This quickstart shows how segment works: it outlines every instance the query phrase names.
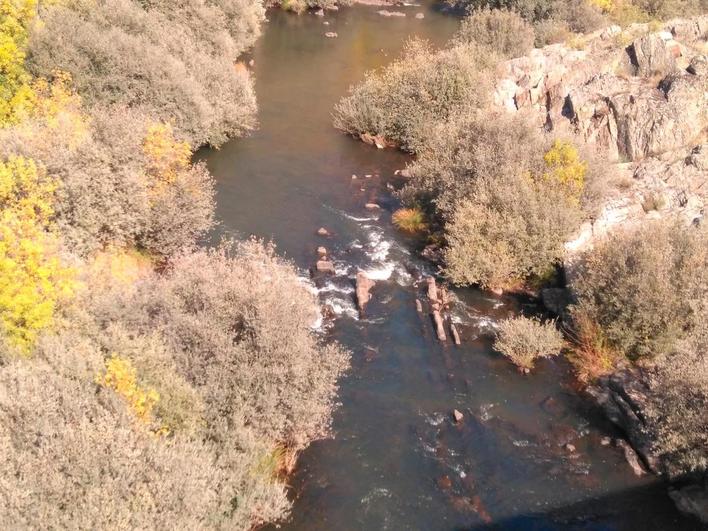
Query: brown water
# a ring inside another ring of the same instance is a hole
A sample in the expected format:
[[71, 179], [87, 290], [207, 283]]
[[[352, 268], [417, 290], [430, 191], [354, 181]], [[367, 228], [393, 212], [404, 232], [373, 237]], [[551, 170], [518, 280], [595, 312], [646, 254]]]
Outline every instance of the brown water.
[[[260, 105], [260, 129], [253, 136], [202, 154], [218, 181], [218, 211], [222, 233], [246, 236], [253, 234], [270, 239], [305, 272], [314, 262], [316, 246], [325, 244], [336, 259], [338, 276], [316, 282], [322, 300], [337, 309], [339, 316], [325, 334], [353, 350], [353, 367], [341, 386], [341, 404], [333, 423], [334, 439], [316, 442], [302, 455], [292, 480], [293, 516], [283, 527], [306, 530], [392, 529], [518, 529], [647, 530], [694, 529], [698, 526], [678, 516], [661, 485], [650, 478], [635, 478], [618, 449], [600, 445], [602, 435], [616, 436], [577, 396], [563, 360], [543, 362], [532, 376], [522, 376], [490, 349], [494, 322], [520, 310], [536, 311], [526, 300], [493, 297], [474, 290], [458, 290], [455, 315], [466, 337], [461, 349], [434, 341], [429, 320], [415, 313], [416, 275], [430, 267], [415, 258], [414, 245], [391, 229], [390, 212], [397, 206], [386, 184], [398, 185], [393, 171], [406, 165], [406, 157], [394, 151], [379, 151], [338, 133], [331, 126], [331, 109], [337, 100], [370, 69], [391, 62], [409, 36], [419, 35], [440, 46], [456, 29], [458, 22], [425, 6], [400, 8], [409, 15], [404, 18], [383, 18], [373, 8], [358, 6], [327, 15], [328, 27], [319, 16], [273, 13], [254, 51], [256, 87]], [[359, 267], [380, 278], [364, 320], [353, 311], [353, 276]], [[449, 418], [453, 407], [465, 413], [464, 422], [456, 426]], [[384, 209], [374, 216], [362, 206], [375, 199]], [[325, 241], [314, 233], [322, 225], [335, 234]], [[578, 450], [572, 453], [562, 446], [570, 441]], [[325, 31], [338, 32], [338, 39], [325, 38]], [[412, 17], [417, 11], [426, 13], [423, 21]]]

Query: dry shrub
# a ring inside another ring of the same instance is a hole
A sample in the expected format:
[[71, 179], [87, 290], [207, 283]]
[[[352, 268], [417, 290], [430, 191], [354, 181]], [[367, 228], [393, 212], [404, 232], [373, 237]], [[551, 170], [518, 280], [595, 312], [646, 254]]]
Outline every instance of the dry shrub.
[[520, 316], [507, 319], [499, 323], [498, 334], [494, 344], [494, 349], [498, 351], [511, 360], [514, 364], [523, 369], [532, 369], [537, 359], [558, 355], [564, 347], [564, 340], [554, 321], [542, 323], [539, 319]]
[[542, 136], [521, 113], [493, 115], [487, 110], [465, 110], [446, 121], [440, 121], [429, 131], [429, 135], [415, 162], [409, 168], [411, 177], [401, 194], [405, 202], [433, 206], [438, 216], [444, 221], [449, 220], [460, 200], [471, 196], [479, 179], [485, 177], [492, 179], [502, 176], [519, 176], [525, 173], [541, 173], [543, 165], [541, 156], [546, 145]]
[[103, 248], [136, 245], [159, 256], [167, 256], [184, 247], [191, 247], [210, 230], [214, 222], [214, 181], [202, 165], [187, 165], [179, 169], [167, 185], [160, 188], [161, 194], [154, 194], [155, 180], [148, 170], [150, 165], [142, 148], [152, 117], [140, 111], [119, 106], [94, 108], [91, 119], [80, 138], [49, 128], [44, 120], [28, 121], [21, 126], [0, 131], [0, 155], [20, 154], [41, 161], [49, 173], [60, 181], [55, 200], [55, 222], [68, 247], [75, 253], [87, 255]]
[[518, 57], [526, 54], [533, 48], [534, 40], [534, 28], [515, 11], [492, 9], [487, 7], [474, 11], [463, 20], [460, 28], [455, 38], [456, 42], [463, 43], [474, 43], [492, 50], [503, 58], [509, 58]]
[[427, 224], [425, 220], [425, 215], [423, 211], [417, 208], [402, 208], [395, 211], [392, 216], [392, 223], [399, 229], [410, 234], [421, 232], [427, 230]]
[[654, 222], [637, 229], [613, 235], [585, 255], [574, 277], [572, 286], [579, 300], [573, 311], [597, 324], [609, 347], [634, 360], [664, 354], [672, 351], [677, 342], [696, 332], [705, 323], [708, 316], [705, 302], [708, 298], [708, 229], [704, 226], [688, 227], [679, 220], [672, 222]]
[[127, 329], [147, 335], [159, 329], [174, 358], [178, 373], [199, 392], [206, 404], [206, 421], [219, 439], [228, 439], [227, 425], [242, 419], [262, 437], [295, 449], [304, 448], [311, 440], [326, 435], [336, 393], [336, 381], [346, 365], [347, 355], [338, 346], [321, 346], [309, 328], [316, 316], [315, 302], [290, 265], [279, 260], [270, 249], [256, 242], [246, 242], [232, 249], [224, 246], [214, 250], [183, 253], [174, 257], [166, 274], [146, 279], [135, 292], [96, 294], [94, 305], [100, 322], [122, 322]]
[[[328, 431], [339, 379], [349, 356], [337, 345], [322, 346], [309, 328], [315, 317], [315, 301], [290, 265], [278, 259], [271, 249], [253, 241], [236, 246], [178, 254], [163, 275], [143, 270], [129, 259], [126, 268], [105, 257], [84, 270], [85, 289], [77, 305], [66, 309], [59, 333], [42, 337], [32, 361], [13, 359], [3, 349], [0, 370], [0, 444], [4, 457], [0, 477], [0, 522], [7, 527], [164, 528], [166, 524], [183, 528], [247, 529], [283, 518], [290, 509], [280, 471], [291, 466], [297, 452]], [[111, 272], [118, 272], [117, 282], [105, 282]]]
[[572, 342], [572, 350], [568, 357], [574, 368], [576, 375], [581, 382], [590, 383], [613, 372], [622, 361], [623, 356], [610, 346], [599, 327], [590, 317], [577, 311], [573, 317], [573, 326], [565, 329]]
[[582, 207], [563, 186], [556, 185], [554, 179], [544, 177], [550, 169], [544, 159], [544, 153], [549, 153], [547, 140], [520, 116], [499, 116], [492, 120], [482, 114], [473, 113], [440, 127], [411, 170], [412, 178], [403, 193], [404, 199], [432, 205], [445, 225], [448, 246], [445, 255], [447, 276], [456, 284], [475, 284], [496, 288], [514, 285], [532, 276], [544, 277], [562, 257], [564, 243], [579, 225], [584, 215]]
[[425, 42], [413, 40], [408, 42], [402, 58], [378, 72], [370, 72], [364, 81], [350, 90], [350, 94], [337, 104], [334, 111], [334, 123], [337, 128], [354, 135], [365, 133], [380, 135], [397, 144], [404, 150], [414, 152], [425, 145], [430, 130], [435, 124], [444, 122], [458, 112], [462, 106], [480, 107], [487, 98], [491, 88], [491, 77], [488, 70], [497, 62], [495, 54], [476, 45], [460, 45], [441, 51], [433, 51]]

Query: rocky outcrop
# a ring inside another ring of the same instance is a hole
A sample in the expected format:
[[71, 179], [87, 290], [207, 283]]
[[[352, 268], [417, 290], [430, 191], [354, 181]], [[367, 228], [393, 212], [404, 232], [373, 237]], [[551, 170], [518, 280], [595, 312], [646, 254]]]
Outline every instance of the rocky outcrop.
[[[637, 161], [701, 142], [708, 126], [708, 74], [706, 70], [706, 57], [698, 51], [705, 46], [708, 15], [691, 21], [670, 23], [660, 32], [648, 33], [648, 25], [634, 25], [624, 31], [615, 26], [584, 37], [574, 48], [561, 43], [534, 50], [527, 56], [507, 61], [501, 66], [494, 96], [495, 103], [507, 111], [527, 111], [549, 130], [578, 134], [586, 142], [604, 148], [613, 159]], [[624, 48], [620, 43], [624, 39], [630, 39], [630, 45]]]
[[708, 126], [708, 75], [696, 75], [686, 72], [669, 74], [656, 88], [647, 85], [644, 79], [624, 79], [611, 74], [604, 74], [595, 77], [579, 88], [571, 90], [566, 99], [564, 112], [572, 127], [586, 142], [601, 146], [608, 152], [611, 158], [636, 161], [670, 152], [700, 141]]
[[654, 473], [663, 473], [659, 456], [652, 450], [652, 443], [653, 437], [646, 420], [649, 403], [650, 390], [644, 382], [644, 378], [639, 368], [626, 368], [606, 377], [600, 378], [596, 385], [588, 388], [588, 392], [602, 409], [607, 417], [625, 433], [632, 446], [637, 452], [646, 466]]

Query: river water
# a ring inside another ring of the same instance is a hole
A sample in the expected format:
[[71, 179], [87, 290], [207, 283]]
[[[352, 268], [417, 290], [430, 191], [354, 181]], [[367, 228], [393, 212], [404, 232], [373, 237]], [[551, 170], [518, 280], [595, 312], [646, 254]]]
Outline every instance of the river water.
[[[531, 376], [523, 376], [491, 349], [494, 323], [516, 312], [535, 309], [529, 301], [511, 297], [496, 297], [473, 290], [456, 290], [453, 316], [464, 333], [462, 348], [435, 341], [430, 321], [416, 312], [417, 274], [431, 271], [413, 252], [417, 242], [402, 237], [391, 227], [390, 213], [397, 205], [389, 190], [400, 184], [393, 172], [406, 164], [404, 154], [374, 149], [337, 132], [331, 125], [331, 108], [366, 71], [386, 64], [396, 57], [408, 37], [418, 35], [441, 47], [456, 29], [459, 21], [425, 5], [401, 8], [407, 17], [382, 17], [374, 7], [356, 6], [318, 17], [273, 11], [253, 52], [260, 127], [251, 137], [230, 142], [220, 150], [201, 153], [218, 181], [219, 232], [240, 237], [254, 235], [275, 241], [278, 249], [306, 274], [315, 261], [317, 246], [325, 245], [334, 259], [338, 275], [315, 280], [321, 300], [335, 310], [338, 318], [321, 333], [346, 345], [353, 353], [351, 370], [341, 383], [340, 406], [333, 419], [333, 438], [316, 442], [302, 454], [291, 482], [294, 505], [292, 518], [281, 526], [292, 530], [417, 529], [433, 530], [488, 529], [668, 530], [698, 528], [675, 511], [663, 487], [650, 477], [636, 478], [614, 445], [603, 446], [601, 438], [618, 436], [578, 396], [563, 360], [541, 362]], [[353, 278], [359, 268], [378, 280], [365, 316], [360, 318], [354, 308]], [[464, 413], [464, 422], [455, 425], [449, 416], [454, 407]], [[371, 214], [363, 204], [378, 201], [383, 210]], [[327, 239], [316, 235], [318, 227], [326, 227], [333, 235]], [[324, 37], [327, 31], [337, 32], [338, 38]]]

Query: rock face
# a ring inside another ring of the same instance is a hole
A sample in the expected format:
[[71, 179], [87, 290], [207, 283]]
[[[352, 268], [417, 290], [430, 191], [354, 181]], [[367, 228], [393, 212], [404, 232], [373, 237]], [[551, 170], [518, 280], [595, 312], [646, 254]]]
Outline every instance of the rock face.
[[630, 443], [644, 463], [653, 472], [659, 474], [665, 472], [658, 455], [652, 451], [652, 435], [645, 421], [649, 400], [649, 389], [644, 382], [644, 376], [639, 368], [628, 368], [619, 371], [607, 377], [600, 378], [596, 385], [587, 390], [602, 409], [607, 417], [625, 433]]
[[646, 76], [650, 76], [660, 73], [670, 72], [676, 68], [676, 60], [681, 54], [680, 45], [674, 40], [673, 35], [670, 31], [663, 31], [659, 33], [647, 35], [636, 40], [629, 46], [627, 50], [635, 70], [635, 75]]
[[[690, 142], [699, 143], [708, 125], [708, 75], [706, 71], [706, 57], [697, 52], [705, 43], [708, 24], [708, 15], [689, 21], [675, 22], [658, 32], [648, 34], [648, 25], [634, 25], [623, 32], [616, 26], [586, 36], [581, 50], [558, 44], [535, 50], [527, 56], [503, 62], [493, 99], [499, 108], [514, 112], [522, 110], [531, 114], [547, 129], [579, 134], [585, 141], [606, 149], [612, 158], [637, 161], [688, 146]], [[630, 47], [624, 48], [617, 43], [619, 38], [631, 39]]]
[[367, 304], [371, 298], [370, 290], [375, 286], [375, 281], [369, 278], [365, 273], [360, 271], [356, 276], [356, 296], [358, 308], [362, 314]]

